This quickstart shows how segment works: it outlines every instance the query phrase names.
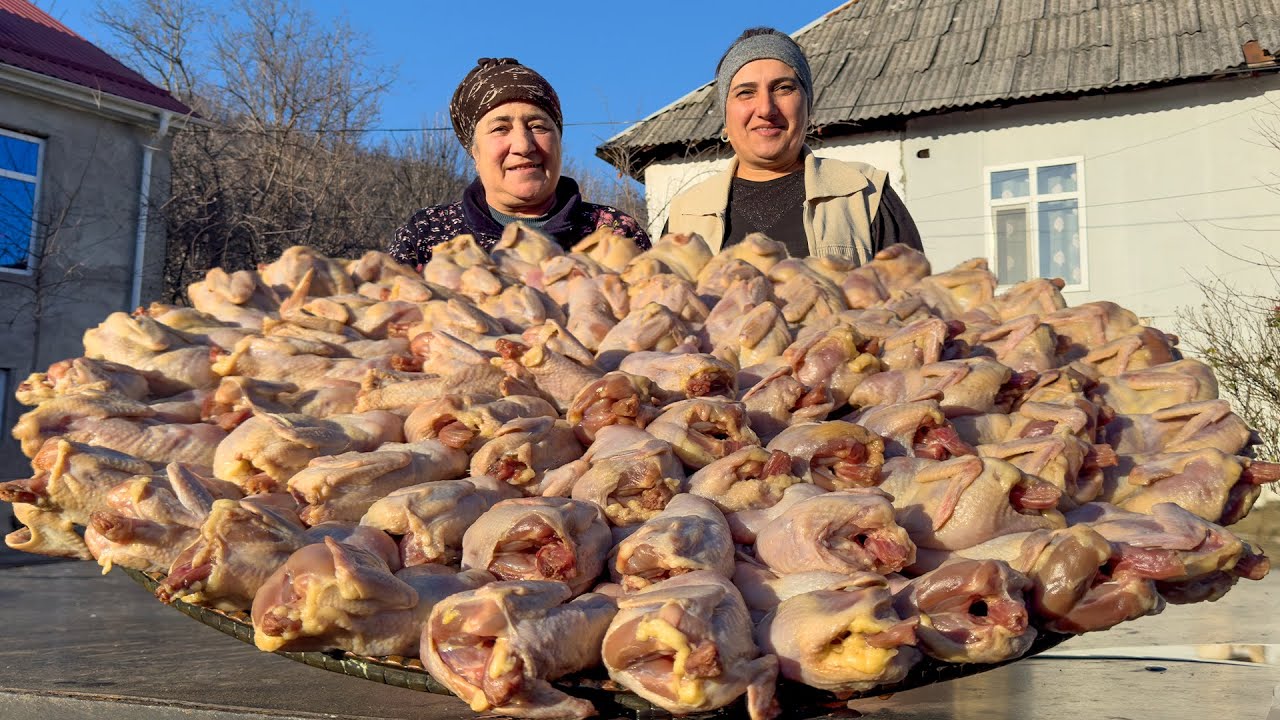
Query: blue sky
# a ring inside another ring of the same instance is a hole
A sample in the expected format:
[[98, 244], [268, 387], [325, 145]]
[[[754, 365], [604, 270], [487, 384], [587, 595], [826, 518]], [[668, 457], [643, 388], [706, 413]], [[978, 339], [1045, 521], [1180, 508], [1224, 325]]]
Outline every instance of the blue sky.
[[[710, 79], [719, 56], [744, 28], [764, 24], [791, 33], [838, 6], [841, 0], [786, 0], [779, 2], [704, 0], [650, 0], [641, 4], [577, 0], [561, 2], [398, 0], [347, 1], [343, 0], [302, 2], [322, 20], [345, 16], [352, 27], [369, 38], [378, 63], [393, 66], [394, 86], [383, 101], [382, 128], [408, 128], [447, 125], [447, 104], [454, 87], [478, 57], [513, 56], [546, 76], [560, 94], [566, 123], [566, 154], [595, 172], [612, 170], [593, 156], [595, 146], [626, 127], [627, 122], [643, 118]], [[92, 20], [96, 0], [37, 0], [38, 4], [76, 32], [104, 48], [110, 45], [106, 32]]]

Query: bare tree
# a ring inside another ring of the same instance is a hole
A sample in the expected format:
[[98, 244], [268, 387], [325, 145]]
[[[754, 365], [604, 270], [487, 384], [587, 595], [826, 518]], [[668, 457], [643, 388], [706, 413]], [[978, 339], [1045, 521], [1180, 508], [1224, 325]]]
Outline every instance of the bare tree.
[[[1241, 290], [1237, 285], [1219, 278], [1198, 282], [1204, 299], [1200, 305], [1180, 311], [1180, 332], [1186, 337], [1192, 350], [1214, 369], [1222, 393], [1230, 399], [1236, 412], [1257, 430], [1263, 443], [1254, 450], [1261, 459], [1280, 461], [1280, 292], [1252, 293]], [[1260, 252], [1255, 264], [1269, 269], [1276, 280], [1276, 269], [1280, 267], [1275, 257]]]
[[127, 65], [138, 68], [180, 100], [190, 103], [197, 97], [196, 78], [198, 69], [189, 65], [198, 53], [191, 45], [199, 37], [198, 28], [210, 20], [206, 8], [193, 0], [137, 0], [127, 3], [116, 0], [109, 0], [99, 4], [94, 18], [109, 30], [117, 42], [116, 51]]
[[[643, 228], [648, 222], [648, 213], [643, 186], [638, 183], [621, 171], [593, 171], [569, 159], [564, 165], [563, 174], [577, 180], [583, 198], [590, 202], [612, 206], [637, 219]], [[623, 163], [613, 162], [614, 167], [627, 167]]]
[[369, 41], [342, 22], [324, 25], [295, 0], [237, 0], [229, 11], [197, 0], [146, 0], [142, 3], [105, 5], [98, 14], [126, 53], [197, 109], [203, 120], [175, 136], [172, 153], [172, 193], [160, 212], [167, 222], [170, 245], [164, 274], [170, 301], [181, 301], [185, 287], [213, 266], [241, 270], [272, 260], [290, 245], [306, 244], [332, 256], [352, 256], [385, 246], [399, 224], [417, 207], [453, 199], [463, 187], [464, 166], [460, 148], [447, 137], [426, 133], [396, 142], [374, 142], [369, 131], [379, 118], [380, 102], [388, 86], [389, 69], [373, 64]]

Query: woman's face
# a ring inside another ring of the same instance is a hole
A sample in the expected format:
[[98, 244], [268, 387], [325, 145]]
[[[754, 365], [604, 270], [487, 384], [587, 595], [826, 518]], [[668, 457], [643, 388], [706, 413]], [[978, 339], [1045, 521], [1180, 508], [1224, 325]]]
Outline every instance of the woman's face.
[[492, 109], [477, 124], [474, 143], [471, 152], [489, 205], [505, 214], [538, 216], [548, 211], [554, 204], [554, 197], [561, 170], [561, 139], [557, 126], [546, 111], [535, 105], [522, 102], [508, 102]]
[[808, 121], [807, 99], [794, 70], [788, 65], [776, 59], [761, 59], [745, 64], [732, 78], [726, 102], [726, 133], [739, 162], [738, 175], [749, 179], [770, 179], [789, 173], [797, 167]]

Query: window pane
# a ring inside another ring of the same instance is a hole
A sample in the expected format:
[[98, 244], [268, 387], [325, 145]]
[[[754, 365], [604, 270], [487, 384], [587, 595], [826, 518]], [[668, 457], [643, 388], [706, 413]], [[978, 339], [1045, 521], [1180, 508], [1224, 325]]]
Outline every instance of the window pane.
[[35, 184], [8, 178], [0, 177], [0, 267], [20, 268], [26, 267], [32, 235]]
[[1080, 240], [1077, 199], [1039, 203], [1038, 209], [1040, 260], [1040, 276], [1045, 278], [1060, 277], [1065, 279], [1069, 285], [1082, 283], [1082, 269], [1080, 265]]
[[1025, 169], [1004, 171], [995, 172], [991, 173], [991, 199], [1005, 199], [1030, 196], [1029, 171]]
[[996, 272], [1001, 284], [1011, 284], [1027, 280], [1029, 264], [1028, 252], [1029, 246], [1028, 237], [1027, 207], [1001, 208], [996, 210], [994, 219], [996, 240]]
[[1077, 192], [1077, 181], [1076, 164], [1067, 164], [1042, 167], [1037, 170], [1037, 185], [1038, 193], [1043, 194]]
[[0, 169], [7, 170], [33, 176], [37, 174], [38, 152], [38, 145], [33, 142], [25, 141], [5, 135], [0, 135]]

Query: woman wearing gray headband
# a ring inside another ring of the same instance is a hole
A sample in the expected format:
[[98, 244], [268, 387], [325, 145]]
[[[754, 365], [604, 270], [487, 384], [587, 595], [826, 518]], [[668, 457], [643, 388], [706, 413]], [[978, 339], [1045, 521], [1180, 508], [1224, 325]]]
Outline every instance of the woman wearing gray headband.
[[804, 142], [814, 98], [810, 68], [802, 50], [789, 36], [769, 28], [753, 28], [744, 32], [727, 50], [717, 68], [715, 88], [725, 124], [725, 136], [735, 154], [726, 170], [682, 193], [673, 200], [666, 230], [679, 233], [698, 232], [716, 252], [741, 241], [747, 235], [757, 231], [785, 244], [792, 257], [815, 255], [838, 256], [863, 264], [885, 247], [900, 242], [923, 251], [917, 228], [898, 195], [890, 188], [886, 173], [867, 164], [816, 157]]

